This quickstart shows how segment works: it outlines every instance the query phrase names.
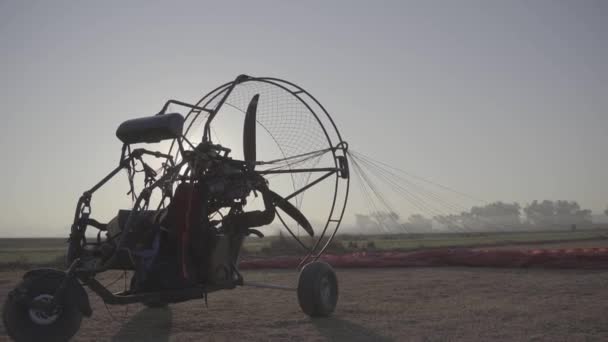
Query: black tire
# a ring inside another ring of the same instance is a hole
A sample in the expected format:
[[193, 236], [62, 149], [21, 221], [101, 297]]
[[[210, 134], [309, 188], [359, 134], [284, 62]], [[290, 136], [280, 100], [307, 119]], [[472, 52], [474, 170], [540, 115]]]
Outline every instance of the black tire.
[[52, 342], [67, 341], [73, 337], [80, 328], [82, 314], [77, 305], [72, 301], [66, 301], [59, 306], [56, 313], [49, 315], [37, 310], [30, 309], [27, 304], [36, 297], [50, 299], [63, 280], [55, 276], [42, 274], [25, 278], [8, 296], [3, 307], [3, 322], [8, 335], [17, 342], [26, 341], [47, 341]]
[[300, 273], [299, 278], [297, 291], [299, 304], [303, 312], [312, 317], [324, 317], [332, 314], [337, 304], [338, 298], [338, 283], [336, 274], [330, 265], [326, 263], [317, 261], [309, 264], [304, 267]]

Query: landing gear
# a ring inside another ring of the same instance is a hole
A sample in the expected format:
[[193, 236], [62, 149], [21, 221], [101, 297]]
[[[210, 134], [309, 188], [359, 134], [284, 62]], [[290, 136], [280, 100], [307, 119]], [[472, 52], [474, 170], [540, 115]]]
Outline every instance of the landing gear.
[[302, 270], [299, 277], [298, 286], [298, 301], [303, 312], [312, 317], [323, 317], [331, 315], [336, 307], [338, 299], [338, 284], [336, 274], [329, 264], [317, 261], [306, 265]]
[[8, 296], [3, 307], [3, 323], [9, 336], [16, 341], [66, 341], [73, 337], [79, 329], [83, 314], [75, 301], [66, 300], [50, 305], [32, 305], [32, 303], [45, 304], [53, 303], [55, 300], [54, 295], [62, 282], [62, 278], [47, 274], [41, 274], [25, 278]]

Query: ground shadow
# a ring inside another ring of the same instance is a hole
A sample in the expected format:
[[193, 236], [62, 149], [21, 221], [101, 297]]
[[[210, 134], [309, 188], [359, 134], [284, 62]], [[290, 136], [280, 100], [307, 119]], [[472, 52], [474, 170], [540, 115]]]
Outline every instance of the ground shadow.
[[172, 313], [169, 306], [164, 308], [146, 308], [140, 311], [132, 317], [129, 321], [125, 322], [117, 334], [114, 335], [112, 341], [140, 341], [163, 342], [169, 341], [170, 337], [172, 322]]
[[324, 337], [331, 341], [374, 341], [385, 342], [394, 341], [394, 339], [384, 336], [383, 336], [372, 330], [355, 323], [335, 317], [328, 317], [326, 318], [319, 318], [311, 320], [313, 324]]

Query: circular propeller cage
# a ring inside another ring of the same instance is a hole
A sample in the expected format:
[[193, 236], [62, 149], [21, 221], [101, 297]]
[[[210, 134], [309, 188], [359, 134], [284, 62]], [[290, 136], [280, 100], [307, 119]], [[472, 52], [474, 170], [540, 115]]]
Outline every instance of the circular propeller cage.
[[[308, 218], [314, 230], [314, 236], [307, 235], [294, 220], [277, 208], [277, 220], [285, 231], [289, 233], [306, 252], [307, 256], [302, 262], [319, 257], [330, 245], [338, 230], [345, 211], [349, 190], [349, 179], [347, 153], [348, 144], [343, 140], [332, 118], [319, 101], [305, 90], [290, 82], [275, 78], [240, 76], [234, 81], [223, 84], [202, 97], [185, 117], [184, 138], [194, 145], [204, 140], [232, 149], [231, 158], [246, 160], [248, 147], [244, 124], [248, 109], [257, 94], [257, 112], [254, 117], [256, 123], [254, 148], [255, 169], [267, 179], [270, 189], [285, 198]], [[174, 156], [177, 162], [180, 157], [176, 144], [172, 143], [169, 154]], [[262, 201], [252, 196], [245, 208], [254, 207]]]

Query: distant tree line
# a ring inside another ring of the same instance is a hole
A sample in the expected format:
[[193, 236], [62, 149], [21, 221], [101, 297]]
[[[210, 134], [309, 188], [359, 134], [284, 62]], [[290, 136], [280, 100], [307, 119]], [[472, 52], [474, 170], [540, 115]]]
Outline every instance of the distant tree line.
[[[356, 215], [356, 223], [358, 228], [366, 231], [375, 230], [379, 227], [385, 231], [394, 233], [401, 232], [418, 233], [429, 232], [434, 228], [451, 231], [502, 231], [525, 230], [566, 229], [591, 228], [592, 224], [591, 210], [581, 208], [577, 201], [557, 200], [547, 200], [539, 201], [535, 200], [523, 207], [517, 203], [507, 203], [499, 201], [482, 206], [474, 206], [468, 211], [464, 211], [459, 214], [453, 214], [435, 215], [429, 218], [419, 214], [411, 215], [406, 222], [402, 222], [398, 214], [393, 212], [373, 212], [369, 215]], [[608, 216], [608, 208], [604, 212]]]

